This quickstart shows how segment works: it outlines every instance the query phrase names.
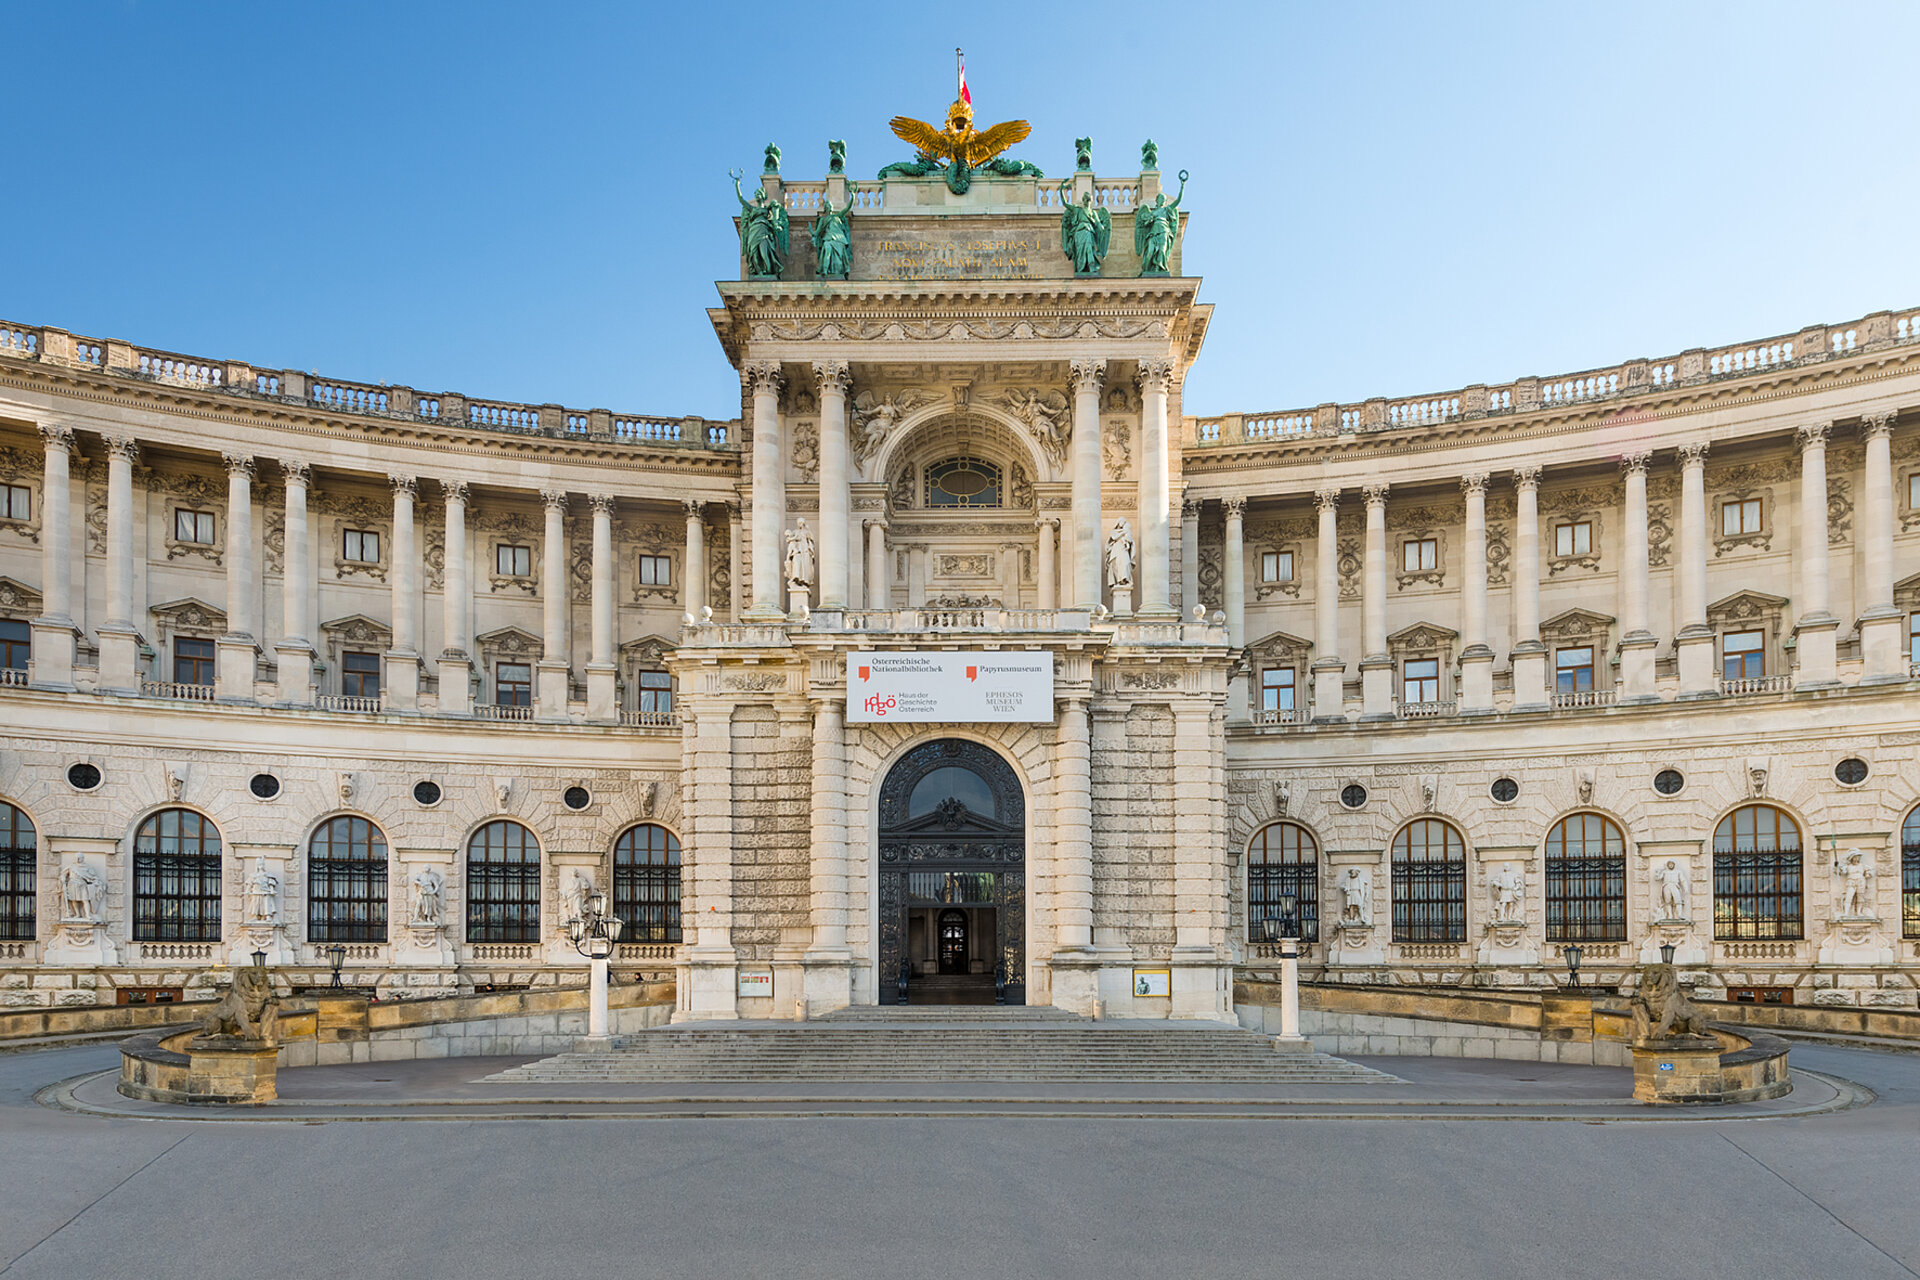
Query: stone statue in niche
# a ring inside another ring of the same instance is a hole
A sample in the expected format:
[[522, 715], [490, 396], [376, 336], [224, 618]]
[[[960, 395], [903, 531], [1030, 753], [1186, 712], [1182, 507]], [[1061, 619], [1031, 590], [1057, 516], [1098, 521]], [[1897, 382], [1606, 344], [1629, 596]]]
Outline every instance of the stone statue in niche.
[[1857, 848], [1851, 848], [1834, 864], [1835, 916], [1844, 919], [1873, 919], [1872, 879], [1874, 871], [1863, 852]]
[[1372, 877], [1360, 866], [1349, 866], [1336, 883], [1342, 895], [1342, 909], [1338, 924], [1365, 927], [1372, 925], [1371, 911]]
[[1135, 248], [1140, 260], [1140, 276], [1166, 275], [1179, 230], [1179, 206], [1184, 195], [1184, 185], [1189, 173], [1184, 169], [1179, 172], [1180, 189], [1173, 201], [1169, 204], [1163, 192], [1157, 195], [1153, 204], [1136, 210], [1134, 230]]
[[1108, 585], [1115, 587], [1130, 588], [1133, 584], [1135, 544], [1130, 523], [1125, 517], [1116, 520], [1106, 545], [1105, 555]]
[[816, 547], [803, 516], [798, 520], [795, 528], [785, 533], [785, 571], [789, 587], [802, 594], [812, 585], [814, 578]]
[[1522, 922], [1525, 885], [1523, 873], [1514, 864], [1501, 864], [1489, 878], [1489, 888], [1493, 897], [1492, 921], [1497, 924], [1517, 924]]
[[409, 880], [412, 897], [411, 925], [422, 928], [437, 928], [443, 925], [446, 881], [437, 869], [429, 865], [416, 869]]
[[1655, 868], [1652, 874], [1657, 891], [1660, 918], [1669, 921], [1684, 921], [1690, 919], [1688, 914], [1689, 870], [1673, 859], [1668, 859], [1663, 865]]
[[107, 889], [103, 874], [82, 856], [61, 872], [62, 922], [93, 924], [102, 922]]
[[561, 902], [562, 922], [584, 919], [587, 900], [594, 890], [594, 883], [590, 873], [575, 868], [570, 874], [562, 891]]
[[[1291, 789], [1290, 783], [1286, 781], [1275, 781], [1273, 785], [1274, 805], [1275, 816], [1283, 817], [1287, 815], [1290, 807]], [[1202, 607], [1196, 606], [1197, 611]]]
[[256, 857], [251, 871], [244, 885], [242, 922], [246, 924], [275, 925], [282, 923], [281, 910], [281, 878], [268, 870], [263, 858]]
[[[743, 173], [736, 168], [732, 173], [740, 210], [740, 247], [751, 277], [774, 278], [783, 270], [790, 247], [789, 220], [785, 209], [770, 198], [764, 188], [757, 190], [751, 201], [745, 197], [740, 185]], [[777, 165], [777, 152], [770, 148], [775, 157], [773, 162]]]

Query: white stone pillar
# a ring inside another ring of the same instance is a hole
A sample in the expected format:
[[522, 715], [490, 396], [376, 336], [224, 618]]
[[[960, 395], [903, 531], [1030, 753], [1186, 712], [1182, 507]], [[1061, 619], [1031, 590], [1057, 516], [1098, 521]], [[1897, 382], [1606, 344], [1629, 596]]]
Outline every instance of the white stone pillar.
[[567, 615], [569, 600], [565, 523], [569, 497], [563, 490], [546, 490], [541, 493], [544, 515], [542, 590], [543, 606], [543, 654], [537, 668], [536, 720], [552, 722], [566, 720], [569, 694], [570, 664], [567, 641]]
[[1492, 669], [1494, 654], [1488, 643], [1487, 612], [1488, 578], [1486, 508], [1487, 473], [1477, 472], [1462, 477], [1461, 483], [1465, 499], [1465, 579], [1462, 604], [1461, 714], [1482, 715], [1493, 712]]
[[1828, 489], [1826, 463], [1826, 444], [1831, 422], [1801, 424], [1796, 433], [1802, 456], [1799, 547], [1801, 611], [1795, 629], [1798, 666], [1794, 688], [1823, 688], [1837, 685], [1836, 644], [1838, 621], [1830, 611]]
[[1071, 452], [1072, 587], [1071, 604], [1075, 609], [1094, 610], [1102, 603], [1102, 546], [1100, 404], [1100, 397], [1107, 366], [1104, 360], [1072, 361], [1071, 372], [1074, 394], [1074, 413]]
[[1055, 748], [1055, 864], [1056, 946], [1062, 952], [1084, 951], [1092, 946], [1092, 884], [1090, 744], [1089, 710], [1085, 699], [1070, 697], [1063, 701]]
[[1224, 751], [1224, 724], [1215, 718], [1215, 708], [1203, 699], [1190, 699], [1173, 704], [1173, 893], [1175, 937], [1171, 953], [1172, 981], [1171, 1018], [1232, 1021], [1230, 951], [1227, 934], [1230, 894], [1223, 813], [1226, 802], [1222, 776], [1213, 767]]
[[811, 940], [803, 959], [806, 1006], [808, 1017], [846, 1007], [851, 1002], [853, 957], [848, 945], [848, 846], [846, 826], [846, 774], [843, 690], [837, 689], [813, 703], [810, 875]]
[[1199, 581], [1199, 529], [1201, 514], [1201, 502], [1194, 498], [1183, 498], [1182, 505], [1181, 583], [1179, 612], [1185, 618], [1191, 618], [1194, 607], [1200, 604]]
[[779, 399], [783, 378], [778, 362], [766, 361], [750, 364], [745, 370], [752, 389], [753, 414], [752, 493], [752, 589], [747, 618], [768, 621], [784, 619], [782, 532], [785, 508], [785, 459]]
[[742, 509], [738, 502], [728, 501], [726, 505], [729, 537], [728, 548], [729, 563], [728, 606], [728, 620], [737, 622], [743, 617], [746, 586], [743, 568], [744, 524]]
[[1385, 509], [1389, 486], [1385, 481], [1362, 486], [1366, 504], [1366, 533], [1363, 586], [1363, 654], [1360, 664], [1362, 680], [1364, 722], [1393, 719], [1392, 693], [1393, 661], [1387, 649], [1386, 602], [1388, 578]]
[[1055, 536], [1058, 528], [1058, 521], [1051, 518], [1041, 517], [1035, 521], [1038, 537], [1036, 571], [1036, 608], [1043, 610], [1057, 609], [1056, 562]]
[[1344, 662], [1339, 653], [1339, 599], [1337, 513], [1340, 490], [1336, 485], [1316, 490], [1315, 497], [1317, 512], [1315, 606], [1315, 656], [1312, 666], [1314, 682], [1314, 718], [1318, 723], [1344, 720]]
[[1861, 427], [1865, 446], [1865, 470], [1858, 548], [1864, 562], [1862, 580], [1864, 599], [1858, 622], [1865, 665], [1861, 683], [1871, 684], [1906, 680], [1909, 670], [1909, 656], [1902, 642], [1901, 614], [1894, 599], [1894, 495], [1890, 442], [1896, 415], [1890, 411], [1866, 416]]
[[683, 711], [682, 766], [684, 937], [674, 1021], [737, 1018], [736, 957], [731, 942], [733, 895], [733, 781], [736, 765], [732, 741], [732, 708], [728, 702], [691, 699]]
[[387, 710], [414, 711], [418, 708], [420, 657], [415, 625], [415, 604], [418, 593], [419, 569], [416, 530], [417, 479], [410, 475], [389, 475], [393, 496], [393, 531], [391, 553], [390, 596], [392, 647], [385, 656], [383, 696]]
[[311, 476], [308, 463], [288, 458], [281, 463], [285, 487], [282, 592], [282, 636], [275, 646], [277, 670], [277, 701], [291, 705], [311, 705], [314, 695], [312, 668], [315, 651], [311, 641], [313, 580], [308, 504]]
[[1708, 516], [1704, 485], [1704, 467], [1709, 448], [1708, 442], [1682, 444], [1677, 451], [1682, 470], [1680, 516], [1678, 535], [1679, 560], [1678, 569], [1680, 622], [1675, 641], [1681, 701], [1718, 696], [1714, 657], [1715, 635], [1707, 620], [1706, 573], [1708, 538]]
[[686, 522], [682, 601], [683, 613], [700, 622], [702, 608], [707, 604], [706, 597], [708, 575], [704, 518], [704, 503], [699, 500], [685, 500], [683, 504]]
[[867, 542], [866, 607], [871, 610], [892, 610], [892, 588], [886, 541], [886, 522], [880, 518], [866, 522]]
[[588, 720], [597, 723], [618, 723], [617, 670], [614, 657], [616, 565], [612, 527], [615, 499], [610, 494], [593, 494], [588, 496], [592, 513], [591, 614], [590, 654], [587, 669]]
[[250, 455], [222, 454], [228, 474], [227, 533], [225, 549], [227, 632], [216, 640], [216, 700], [253, 703], [258, 650], [253, 615], [257, 594], [254, 571], [251, 481], [256, 464]]
[[1174, 366], [1168, 361], [1142, 361], [1139, 366], [1138, 381], [1142, 399], [1139, 504], [1140, 603], [1137, 611], [1141, 617], [1174, 617], [1170, 586], [1170, 469], [1167, 412], [1167, 399]]
[[1640, 451], [1622, 457], [1620, 463], [1625, 479], [1625, 512], [1623, 520], [1623, 563], [1621, 577], [1621, 607], [1622, 637], [1620, 641], [1621, 701], [1629, 705], [1659, 701], [1655, 685], [1655, 656], [1658, 640], [1650, 631], [1649, 540], [1647, 474], [1651, 452]]
[[132, 469], [138, 455], [138, 445], [130, 438], [108, 437], [107, 529], [108, 589], [107, 621], [98, 630], [100, 650], [99, 687], [106, 692], [138, 694], [140, 682], [138, 653], [142, 640], [133, 616], [134, 526]]
[[1512, 589], [1515, 640], [1510, 654], [1513, 673], [1513, 709], [1517, 711], [1546, 710], [1549, 705], [1546, 688], [1546, 650], [1539, 637], [1539, 523], [1537, 498], [1541, 467], [1518, 467], [1514, 473], [1516, 504]]
[[815, 361], [812, 367], [819, 391], [819, 454], [818, 607], [823, 611], [844, 611], [849, 605], [849, 570], [848, 561], [850, 509], [847, 392], [851, 378], [845, 361]]
[[467, 516], [470, 493], [467, 483], [443, 481], [441, 486], [445, 503], [445, 558], [443, 572], [443, 648], [438, 659], [440, 711], [446, 715], [470, 716], [472, 709], [470, 638], [468, 631], [468, 612], [471, 600], [467, 538]]
[[[1246, 645], [1245, 626], [1246, 594], [1244, 531], [1244, 518], [1247, 499], [1238, 495], [1222, 499], [1224, 518], [1223, 575], [1223, 603], [1230, 648], [1239, 649]], [[1198, 602], [1196, 572], [1196, 604]]]

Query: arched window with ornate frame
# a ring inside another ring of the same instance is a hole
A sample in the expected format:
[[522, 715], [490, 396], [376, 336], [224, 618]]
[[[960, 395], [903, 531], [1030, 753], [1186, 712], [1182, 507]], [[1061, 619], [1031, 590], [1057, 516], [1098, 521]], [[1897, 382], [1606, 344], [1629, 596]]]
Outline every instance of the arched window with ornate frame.
[[1430, 943], [1464, 942], [1467, 938], [1465, 845], [1460, 832], [1451, 824], [1439, 818], [1421, 818], [1409, 823], [1396, 834], [1391, 847], [1392, 891], [1392, 935], [1395, 942]]
[[540, 848], [536, 837], [524, 826], [512, 820], [500, 819], [483, 824], [468, 840], [466, 877], [467, 939], [469, 943], [519, 943], [540, 941]]
[[137, 941], [218, 942], [221, 938], [223, 876], [221, 835], [213, 822], [195, 811], [170, 807], [149, 815], [135, 831], [133, 860], [134, 882], [133, 938]]
[[926, 505], [930, 508], [997, 508], [1003, 505], [1002, 470], [999, 465], [965, 454], [930, 463], [925, 472]]
[[623, 922], [622, 941], [633, 943], [676, 944], [682, 942], [682, 917], [681, 846], [677, 837], [662, 825], [643, 822], [627, 829], [616, 840], [613, 853], [613, 877], [614, 915]]
[[1624, 941], [1627, 937], [1625, 878], [1626, 874], [1626, 845], [1621, 827], [1598, 813], [1576, 813], [1562, 818], [1549, 829], [1544, 846], [1546, 917], [1546, 940], [1551, 943]]
[[388, 940], [389, 854], [383, 832], [369, 819], [355, 815], [341, 815], [323, 821], [311, 835], [308, 845], [308, 941], [319, 943], [383, 943]]
[[1281, 898], [1293, 897], [1301, 941], [1318, 942], [1318, 845], [1311, 833], [1297, 823], [1283, 820], [1270, 823], [1254, 833], [1247, 850], [1247, 917], [1249, 942], [1263, 941], [1260, 920], [1281, 917]]
[[1749, 804], [1734, 810], [1721, 820], [1714, 834], [1714, 935], [1716, 940], [1796, 940], [1803, 937], [1803, 859], [1800, 827], [1790, 814], [1770, 804]]
[[37, 835], [33, 822], [24, 811], [9, 803], [0, 802], [0, 940], [31, 941], [36, 935], [37, 879]]
[[1901, 842], [1901, 869], [1902, 936], [1906, 938], [1920, 938], [1920, 807], [1908, 813], [1902, 827]]

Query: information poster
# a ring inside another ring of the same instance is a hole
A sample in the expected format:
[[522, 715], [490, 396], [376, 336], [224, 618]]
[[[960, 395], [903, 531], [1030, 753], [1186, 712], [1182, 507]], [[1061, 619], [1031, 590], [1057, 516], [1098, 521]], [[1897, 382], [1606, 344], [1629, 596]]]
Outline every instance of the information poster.
[[988, 722], [1051, 723], [1054, 719], [1053, 692], [1054, 658], [1049, 651], [1003, 652], [897, 651], [849, 653], [847, 660], [847, 719], [850, 723], [913, 722]]

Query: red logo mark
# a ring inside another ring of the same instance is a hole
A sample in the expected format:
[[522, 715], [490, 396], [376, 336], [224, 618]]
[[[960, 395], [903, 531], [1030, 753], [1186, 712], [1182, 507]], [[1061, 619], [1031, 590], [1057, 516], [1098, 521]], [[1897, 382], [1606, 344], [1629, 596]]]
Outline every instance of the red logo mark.
[[858, 676], [860, 680], [865, 681], [870, 679], [870, 666], [860, 666], [858, 669]]
[[977, 666], [967, 666], [965, 669], [965, 676], [967, 680], [971, 682], [977, 680], [978, 672]]
[[896, 698], [892, 695], [884, 695], [875, 694], [869, 696], [863, 704], [866, 710], [877, 717], [884, 717], [896, 704]]

